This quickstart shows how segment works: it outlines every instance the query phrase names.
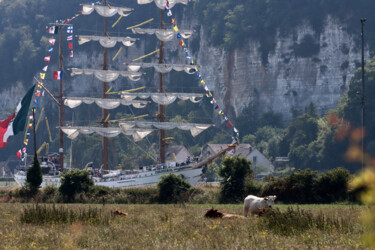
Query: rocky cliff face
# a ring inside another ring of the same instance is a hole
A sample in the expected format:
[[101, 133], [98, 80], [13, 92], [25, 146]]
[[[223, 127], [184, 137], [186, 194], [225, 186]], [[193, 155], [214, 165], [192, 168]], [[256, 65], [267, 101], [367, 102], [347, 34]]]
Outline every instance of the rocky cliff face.
[[198, 63], [203, 66], [202, 71], [210, 89], [215, 90], [215, 97], [220, 105], [224, 106], [227, 113], [238, 116], [243, 108], [251, 103], [257, 107], [260, 113], [271, 111], [282, 113], [284, 118], [288, 120], [292, 117], [293, 111], [303, 109], [311, 102], [315, 103], [320, 114], [335, 107], [337, 100], [347, 91], [350, 80], [355, 70], [360, 64], [360, 49], [355, 41], [357, 38], [347, 32], [338, 20], [328, 17], [321, 33], [317, 34], [309, 25], [305, 24], [300, 26], [287, 36], [276, 35], [275, 40], [276, 44], [275, 49], [268, 54], [268, 64], [262, 63], [262, 58], [259, 41], [249, 40], [244, 48], [228, 53], [221, 49], [210, 47], [205, 39], [204, 30], [204, 24], [201, 29], [200, 40], [200, 48], [198, 54]]
[[[249, 40], [243, 48], [230, 52], [226, 52], [222, 49], [210, 46], [205, 37], [205, 28], [202, 24], [199, 33], [195, 39], [199, 39], [199, 47], [193, 56], [201, 67], [201, 72], [210, 89], [214, 91], [214, 97], [227, 114], [234, 116], [239, 116], [243, 108], [250, 104], [254, 105], [260, 113], [271, 111], [282, 113], [285, 120], [290, 120], [294, 111], [303, 109], [311, 102], [315, 103], [320, 114], [335, 107], [337, 101], [348, 89], [349, 81], [355, 70], [360, 64], [360, 49], [355, 41], [360, 34], [356, 36], [349, 34], [338, 20], [327, 17], [323, 30], [318, 34], [307, 24], [303, 24], [286, 36], [277, 34], [275, 38], [276, 45], [274, 50], [268, 54], [268, 63], [262, 62], [262, 55], [259, 42], [255, 40]], [[66, 88], [66, 94], [76, 96], [100, 96], [101, 86], [92, 82], [97, 81], [92, 77], [79, 76], [72, 79]], [[0, 91], [1, 117], [8, 115], [25, 93], [24, 84], [18, 82], [10, 89], [4, 89]], [[76, 53], [74, 60], [69, 62], [72, 66], [85, 65], [84, 67], [101, 68], [101, 52], [88, 53], [84, 51], [95, 51], [95, 45], [91, 48], [75, 47], [84, 50]], [[154, 45], [150, 47], [152, 40], [147, 42], [137, 42], [136, 46], [122, 52], [115, 62], [126, 62], [154, 49]], [[171, 50], [167, 51], [171, 62], [181, 63], [185, 62], [183, 52], [179, 47], [176, 41], [165, 43]], [[185, 13], [180, 26], [186, 28], [195, 28], [199, 27], [196, 19], [191, 20], [191, 13]], [[122, 85], [123, 79], [119, 79], [115, 84], [116, 89], [125, 89]], [[141, 80], [140, 84], [144, 85], [158, 78], [149, 78]], [[119, 63], [111, 69], [125, 69], [124, 65]], [[57, 90], [57, 85], [50, 84], [52, 90]], [[109, 55], [111, 59], [117, 51], [111, 51]], [[56, 70], [56, 66], [51, 65], [50, 70]], [[194, 43], [190, 39], [189, 47]]]

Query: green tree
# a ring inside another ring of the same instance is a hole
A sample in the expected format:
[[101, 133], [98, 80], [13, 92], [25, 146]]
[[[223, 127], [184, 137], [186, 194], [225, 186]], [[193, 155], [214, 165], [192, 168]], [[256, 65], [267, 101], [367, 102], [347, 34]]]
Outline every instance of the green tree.
[[26, 187], [32, 192], [37, 192], [43, 180], [41, 168], [39, 162], [38, 158], [37, 160], [37, 155], [35, 152], [34, 158], [33, 165], [28, 169], [26, 179]]
[[254, 171], [251, 168], [251, 162], [245, 158], [235, 157], [225, 157], [224, 161], [222, 162], [222, 166], [219, 173], [222, 178], [223, 178], [220, 184], [221, 189], [220, 194], [220, 201], [226, 203], [236, 203], [243, 200], [246, 194], [245, 191], [245, 183], [248, 178], [250, 178]]
[[209, 182], [216, 181], [219, 176], [219, 172], [220, 170], [219, 166], [215, 163], [212, 163], [203, 169], [202, 179], [203, 178], [207, 178], [208, 183]]
[[89, 176], [89, 172], [84, 170], [73, 170], [68, 172], [67, 172], [62, 176], [61, 180], [61, 184], [59, 188], [59, 191], [62, 195], [65, 201], [71, 202], [74, 201], [74, 196], [79, 193], [83, 192], [87, 192], [94, 184], [92, 180], [91, 180]]
[[191, 185], [179, 175], [171, 174], [166, 174], [168, 175], [163, 175], [157, 186], [158, 186], [159, 200], [162, 203], [178, 203], [182, 202], [187, 201], [189, 194], [190, 189], [191, 191]]

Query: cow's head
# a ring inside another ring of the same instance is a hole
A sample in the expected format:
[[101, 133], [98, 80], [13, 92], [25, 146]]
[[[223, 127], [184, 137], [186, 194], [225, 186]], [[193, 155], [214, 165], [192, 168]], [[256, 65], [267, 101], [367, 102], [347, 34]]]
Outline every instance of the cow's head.
[[276, 198], [275, 194], [274, 196], [268, 196], [264, 198], [263, 198], [267, 206], [267, 207], [272, 208], [272, 207], [274, 204], [274, 202]]

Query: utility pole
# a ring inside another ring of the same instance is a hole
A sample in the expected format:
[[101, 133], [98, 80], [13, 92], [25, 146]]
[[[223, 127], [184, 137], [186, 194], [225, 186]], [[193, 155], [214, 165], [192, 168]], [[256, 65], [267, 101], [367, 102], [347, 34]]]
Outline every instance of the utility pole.
[[[162, 164], [166, 162], [165, 155], [165, 142], [166, 132], [164, 129], [160, 129], [159, 132], [160, 153], [160, 163]], [[158, 106], [159, 112], [159, 121], [161, 122], [165, 122], [166, 120], [166, 110], [164, 105], [159, 104]], [[160, 41], [159, 63], [160, 64], [164, 63], [164, 42]], [[159, 91], [160, 93], [164, 93], [163, 82], [163, 74], [159, 72]], [[160, 22], [160, 29], [164, 29], [163, 21], [163, 17], [164, 13], [162, 9], [161, 11]]]
[[[102, 140], [103, 154], [103, 158], [104, 170], [108, 170], [108, 138], [104, 136], [103, 136]], [[108, 49], [104, 48], [103, 68], [103, 70], [108, 70]], [[108, 113], [106, 109], [102, 109], [103, 123], [103, 127], [108, 127], [108, 123], [106, 121]], [[103, 99], [107, 98], [106, 91], [107, 93], [107, 82], [103, 82]], [[107, 28], [107, 17], [104, 17], [104, 36], [108, 37]], [[104, 6], [108, 6], [108, 4], [107, 0], [104, 0]]]
[[361, 98], [362, 118], [362, 153], [363, 151], [362, 160], [362, 168], [366, 167], [365, 166], [366, 145], [365, 130], [366, 125], [365, 112], [365, 81], [364, 77], [365, 75], [364, 64], [365, 64], [364, 57], [364, 24], [367, 20], [366, 18], [362, 18], [360, 19], [361, 23], [361, 28], [362, 48], [362, 93]]

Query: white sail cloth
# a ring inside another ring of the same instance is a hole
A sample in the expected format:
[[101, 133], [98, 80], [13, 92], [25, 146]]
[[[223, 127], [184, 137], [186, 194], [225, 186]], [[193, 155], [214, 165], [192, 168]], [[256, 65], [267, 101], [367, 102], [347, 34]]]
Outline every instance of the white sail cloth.
[[87, 4], [82, 4], [82, 13], [83, 15], [87, 15], [91, 14], [94, 10], [100, 15], [104, 17], [111, 17], [115, 15], [116, 14], [118, 14], [122, 16], [127, 16], [131, 14], [131, 11], [134, 9], [123, 7], [106, 6], [102, 6]]
[[78, 36], [78, 44], [81, 45], [90, 41], [99, 41], [100, 45], [106, 48], [113, 48], [116, 44], [117, 42], [121, 42], [123, 45], [128, 47], [133, 46], [138, 39], [129, 37], [117, 37], [99, 36], [79, 35]]
[[151, 129], [126, 129], [119, 127], [118, 128], [114, 127], [109, 128], [95, 127], [61, 127], [62, 131], [67, 135], [69, 139], [73, 140], [76, 139], [79, 134], [89, 135], [95, 133], [96, 133], [104, 137], [115, 137], [122, 133], [122, 134], [127, 135], [129, 135], [133, 137], [134, 141], [139, 141], [146, 137], [148, 135], [154, 131]]
[[129, 63], [128, 66], [128, 70], [132, 72], [136, 72], [140, 70], [140, 68], [149, 68], [154, 67], [155, 70], [160, 73], [167, 73], [171, 71], [172, 69], [176, 71], [184, 71], [188, 74], [195, 74], [196, 72], [196, 68], [197, 68], [201, 67], [197, 65], [179, 64], [168, 64], [148, 63]]
[[208, 124], [204, 124], [186, 123], [161, 122], [156, 122], [136, 121], [129, 121], [125, 122], [120, 122], [119, 125], [122, 128], [126, 129], [131, 128], [137, 126], [141, 128], [154, 127], [158, 129], [170, 130], [176, 128], [183, 130], [190, 130], [191, 133], [193, 137], [197, 136], [199, 134], [210, 127], [212, 125]]
[[[140, 4], [146, 4], [150, 3], [154, 1], [158, 8], [163, 9], [166, 7], [166, 0], [137, 0], [137, 3]], [[169, 8], [172, 8], [176, 5], [174, 4], [181, 3], [187, 5], [189, 1], [190, 0], [169, 0]]]
[[71, 76], [79, 75], [83, 74], [87, 75], [91, 75], [94, 74], [96, 78], [104, 82], [110, 82], [116, 80], [120, 75], [124, 77], [128, 77], [130, 80], [135, 81], [139, 81], [141, 77], [142, 73], [140, 72], [117, 71], [109, 70], [105, 70], [87, 69], [71, 68]]
[[136, 108], [144, 108], [146, 107], [148, 103], [147, 101], [137, 100], [114, 99], [93, 98], [83, 97], [70, 97], [68, 98], [64, 98], [64, 105], [65, 105], [72, 109], [77, 107], [83, 103], [88, 104], [96, 103], [100, 108], [105, 109], [114, 109], [118, 107], [120, 105], [130, 106], [131, 105]]
[[203, 94], [189, 93], [121, 93], [121, 98], [127, 101], [129, 101], [133, 100], [138, 97], [138, 98], [145, 99], [150, 98], [156, 103], [162, 105], [168, 105], [172, 103], [178, 98], [185, 101], [185, 100], [189, 100], [194, 103], [197, 103], [201, 101], [203, 97]]
[[[159, 29], [155, 29], [147, 28], [149, 29], [137, 28], [133, 28], [132, 30], [134, 34], [147, 34], [151, 35], [155, 34], [158, 39], [165, 42], [170, 41], [175, 37], [175, 31], [171, 29], [169, 30]], [[182, 38], [187, 39], [191, 37], [193, 33], [193, 31], [191, 30], [179, 30], [178, 32], [180, 33]]]

